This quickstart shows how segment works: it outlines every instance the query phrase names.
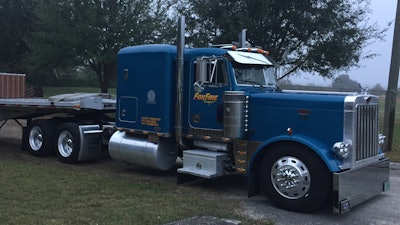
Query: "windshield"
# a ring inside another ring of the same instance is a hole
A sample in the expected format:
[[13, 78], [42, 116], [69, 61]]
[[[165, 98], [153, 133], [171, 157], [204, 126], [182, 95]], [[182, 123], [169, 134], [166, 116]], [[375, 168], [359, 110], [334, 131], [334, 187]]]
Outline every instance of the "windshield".
[[264, 87], [276, 87], [276, 82], [275, 78], [274, 67], [273, 66], [257, 65], [243, 64], [235, 63], [234, 68], [236, 83], [239, 85], [253, 85], [251, 86], [258, 85]]

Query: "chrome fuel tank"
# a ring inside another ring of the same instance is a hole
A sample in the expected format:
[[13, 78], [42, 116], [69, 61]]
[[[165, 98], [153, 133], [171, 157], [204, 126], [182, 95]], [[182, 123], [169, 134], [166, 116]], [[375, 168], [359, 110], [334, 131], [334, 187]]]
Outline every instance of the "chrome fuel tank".
[[147, 137], [135, 136], [131, 136], [122, 131], [116, 131], [112, 136], [109, 142], [109, 153], [111, 157], [115, 160], [125, 162], [131, 164], [142, 166], [154, 169], [164, 171], [171, 169], [175, 165], [177, 156], [177, 149], [174, 140], [170, 139], [162, 138], [159, 139], [159, 143], [154, 143], [147, 140]]

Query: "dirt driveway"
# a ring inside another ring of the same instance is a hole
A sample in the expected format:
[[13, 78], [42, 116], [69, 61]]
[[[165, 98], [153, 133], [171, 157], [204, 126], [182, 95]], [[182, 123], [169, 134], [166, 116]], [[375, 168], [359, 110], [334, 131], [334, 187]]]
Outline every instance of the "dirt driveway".
[[[332, 213], [330, 208], [326, 208], [311, 214], [304, 214], [285, 211], [272, 206], [266, 197], [257, 197], [247, 198], [246, 185], [246, 178], [241, 176], [230, 176], [212, 180], [203, 180], [186, 184], [182, 184], [221, 197], [234, 199], [241, 201], [241, 208], [236, 211], [246, 217], [258, 220], [266, 220], [270, 219], [277, 224], [285, 225], [290, 224], [312, 225], [319, 224], [330, 225], [328, 224], [340, 225], [347, 224], [354, 225], [362, 224], [379, 225], [377, 224], [391, 225], [400, 224], [400, 168], [399, 164], [392, 164], [393, 168], [391, 171], [391, 190], [353, 209], [348, 213], [344, 215], [337, 215]], [[83, 166], [87, 169], [113, 170], [123, 173], [131, 173], [138, 177], [150, 181], [155, 178], [159, 182], [164, 182], [172, 185], [176, 185], [176, 171], [171, 171], [167, 173], [158, 173], [137, 167], [127, 165], [123, 163], [116, 162], [108, 158], [103, 159], [92, 163], [78, 164], [79, 167]], [[34, 158], [23, 151], [19, 150], [22, 135], [21, 128], [13, 121], [9, 121], [0, 131], [0, 141], [2, 157], [16, 157], [20, 159], [33, 160], [40, 162], [40, 160], [45, 160], [63, 167], [62, 163], [57, 162], [56, 158]], [[214, 223], [215, 221], [209, 224], [230, 224], [228, 223]]]

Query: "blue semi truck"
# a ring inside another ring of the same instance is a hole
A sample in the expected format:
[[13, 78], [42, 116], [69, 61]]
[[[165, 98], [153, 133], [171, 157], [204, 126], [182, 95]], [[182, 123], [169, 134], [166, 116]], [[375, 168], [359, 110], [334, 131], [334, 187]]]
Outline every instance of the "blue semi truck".
[[177, 156], [183, 157], [183, 165], [178, 171], [178, 181], [182, 182], [198, 177], [209, 179], [234, 173], [248, 175], [249, 195], [264, 194], [276, 205], [285, 209], [304, 212], [315, 210], [327, 201], [331, 202], [335, 212], [344, 213], [354, 206], [388, 189], [389, 185], [389, 161], [381, 151], [385, 136], [378, 133], [378, 97], [367, 94], [291, 92], [280, 90], [276, 82], [276, 67], [263, 50], [230, 45], [214, 48], [184, 48], [183, 35], [180, 35], [179, 45], [146, 45], [126, 47], [118, 53], [118, 78], [116, 124], [117, 130], [110, 139], [109, 152], [113, 159], [161, 170], [174, 168]]
[[100, 156], [102, 145], [108, 144], [108, 152], [113, 159], [164, 171], [177, 167], [177, 157], [182, 158], [182, 165], [177, 169], [179, 182], [189, 181], [195, 178], [211, 179], [231, 174], [242, 174], [248, 177], [248, 196], [264, 194], [276, 205], [284, 209], [305, 212], [317, 209], [323, 204], [329, 202], [336, 213], [345, 213], [355, 206], [389, 189], [389, 161], [381, 151], [385, 136], [378, 133], [378, 97], [364, 93], [337, 93], [289, 91], [280, 90], [276, 82], [276, 67], [263, 50], [245, 47], [244, 44], [204, 48], [184, 48], [183, 21], [181, 21], [178, 45], [145, 45], [122, 48], [118, 55], [118, 82], [116, 97], [104, 94], [70, 94], [55, 96], [45, 99], [0, 99], [0, 120], [24, 119], [22, 145], [34, 156], [44, 156], [55, 152], [59, 160], [66, 163], [95, 159]]

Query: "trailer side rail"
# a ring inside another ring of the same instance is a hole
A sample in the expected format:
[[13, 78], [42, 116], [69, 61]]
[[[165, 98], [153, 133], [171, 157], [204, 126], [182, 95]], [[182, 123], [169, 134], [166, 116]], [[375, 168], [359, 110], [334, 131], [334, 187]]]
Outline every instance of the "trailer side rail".
[[76, 93], [72, 94], [66, 94], [58, 95], [47, 98], [38, 98], [0, 99], [0, 120], [15, 119], [21, 118], [25, 119], [54, 113], [69, 112], [73, 112], [75, 113], [81, 111], [93, 110], [104, 111], [115, 111], [116, 105], [116, 99], [114, 95], [94, 93]]

